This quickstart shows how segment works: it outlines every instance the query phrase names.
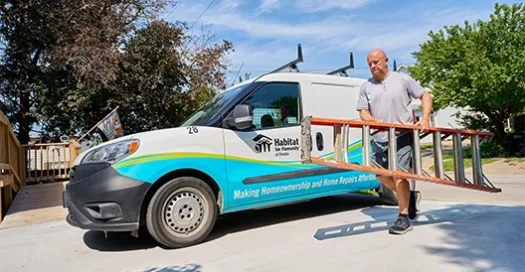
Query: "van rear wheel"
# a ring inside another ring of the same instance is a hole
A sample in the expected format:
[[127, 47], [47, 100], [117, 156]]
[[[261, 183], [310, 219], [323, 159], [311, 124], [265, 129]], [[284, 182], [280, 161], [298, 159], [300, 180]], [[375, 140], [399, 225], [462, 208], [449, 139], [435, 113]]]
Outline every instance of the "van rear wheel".
[[146, 218], [147, 229], [153, 238], [158, 242], [170, 248], [179, 248], [194, 245], [199, 243], [209, 235], [215, 224], [218, 211], [215, 195], [209, 186], [203, 181], [194, 177], [179, 177], [168, 182], [159, 188], [149, 203]]

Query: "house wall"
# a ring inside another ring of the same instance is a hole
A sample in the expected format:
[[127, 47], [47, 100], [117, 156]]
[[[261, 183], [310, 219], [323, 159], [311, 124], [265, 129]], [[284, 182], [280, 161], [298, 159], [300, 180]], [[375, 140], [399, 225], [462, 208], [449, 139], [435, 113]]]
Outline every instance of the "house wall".
[[458, 129], [462, 129], [465, 127], [460, 124], [460, 120], [455, 116], [458, 111], [465, 115], [466, 112], [467, 111], [452, 107], [447, 107], [443, 109], [436, 112], [435, 117], [435, 126], [440, 127], [454, 128]]

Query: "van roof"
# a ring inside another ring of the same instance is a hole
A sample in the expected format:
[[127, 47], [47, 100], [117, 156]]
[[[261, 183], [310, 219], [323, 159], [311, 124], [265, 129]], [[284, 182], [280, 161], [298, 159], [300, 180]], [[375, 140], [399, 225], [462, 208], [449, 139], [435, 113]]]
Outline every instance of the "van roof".
[[367, 81], [367, 79], [361, 78], [340, 76], [336, 75], [320, 74], [313, 73], [291, 72], [277, 72], [263, 75], [254, 79], [257, 81], [307, 81], [328, 83], [341, 84], [357, 84], [359, 85]]
[[354, 84], [360, 85], [368, 80], [363, 78], [349, 77], [334, 75], [323, 74], [296, 72], [277, 72], [273, 73], [270, 73], [248, 79], [234, 85], [223, 91], [227, 91], [250, 83], [256, 81], [302, 81], [319, 82], [337, 84], [344, 84], [346, 85], [351, 84], [356, 85]]

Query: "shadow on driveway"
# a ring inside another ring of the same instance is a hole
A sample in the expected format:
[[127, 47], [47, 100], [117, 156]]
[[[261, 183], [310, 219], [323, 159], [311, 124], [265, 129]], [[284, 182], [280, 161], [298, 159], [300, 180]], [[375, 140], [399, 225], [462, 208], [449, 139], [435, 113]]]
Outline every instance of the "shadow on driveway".
[[[459, 204], [445, 209], [422, 212], [417, 220], [413, 221], [414, 229], [434, 223], [439, 232], [432, 232], [433, 229], [424, 229], [430, 235], [438, 235], [443, 237], [439, 243], [420, 247], [429, 255], [442, 257], [448, 262], [465, 267], [465, 269], [476, 271], [523, 271], [525, 264], [525, 206], [498, 206]], [[317, 240], [321, 240], [384, 231], [386, 236], [389, 227], [397, 219], [397, 207], [375, 207], [363, 209], [362, 212], [372, 217], [372, 220], [319, 229], [314, 236]], [[410, 233], [406, 235], [413, 235], [416, 233]]]
[[[382, 203], [378, 197], [368, 195], [354, 194], [348, 194], [344, 195], [328, 197], [295, 204], [258, 210], [254, 210], [244, 211], [223, 215], [219, 217], [213, 230], [210, 234], [201, 244], [217, 239], [229, 234], [241, 231], [263, 227], [281, 223], [346, 211], [359, 209], [370, 206], [381, 205]], [[168, 249], [157, 243], [149, 234], [145, 228], [140, 230], [138, 239], [133, 237], [127, 232], [119, 233], [108, 233], [108, 238], [106, 239], [104, 233], [99, 231], [87, 231], [84, 235], [84, 243], [91, 249], [102, 251], [128, 251], [149, 249], [159, 246]]]
[[142, 271], [143, 272], [202, 272], [202, 266], [198, 264], [187, 264], [189, 265], [181, 266], [172, 266], [156, 268], [153, 268]]

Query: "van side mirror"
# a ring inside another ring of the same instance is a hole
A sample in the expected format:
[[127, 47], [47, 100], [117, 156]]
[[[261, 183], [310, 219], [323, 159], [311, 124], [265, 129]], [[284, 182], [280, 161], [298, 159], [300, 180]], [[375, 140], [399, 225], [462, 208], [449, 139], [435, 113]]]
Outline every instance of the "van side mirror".
[[253, 125], [253, 110], [251, 106], [250, 105], [246, 105], [240, 104], [242, 105], [236, 105], [232, 113], [231, 117], [226, 120], [228, 127], [235, 128], [241, 130], [250, 129]]

